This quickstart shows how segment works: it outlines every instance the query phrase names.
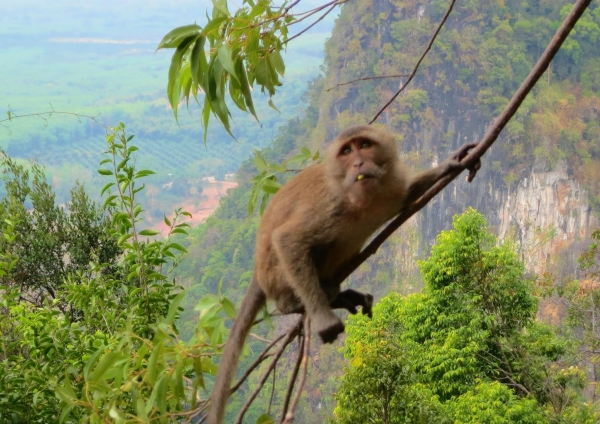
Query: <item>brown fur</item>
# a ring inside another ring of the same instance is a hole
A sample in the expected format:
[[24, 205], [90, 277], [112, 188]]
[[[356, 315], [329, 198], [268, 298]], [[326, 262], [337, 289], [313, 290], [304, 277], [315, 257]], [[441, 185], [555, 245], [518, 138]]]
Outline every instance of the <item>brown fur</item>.
[[332, 311], [332, 307], [343, 307], [354, 313], [359, 305], [370, 315], [372, 296], [349, 290], [340, 292], [340, 286], [328, 283], [343, 264], [359, 253], [367, 239], [382, 225], [419, 197], [441, 177], [459, 165], [458, 161], [467, 149], [447, 160], [437, 167], [410, 178], [404, 165], [399, 159], [393, 136], [387, 131], [366, 125], [350, 127], [340, 134], [327, 151], [324, 161], [305, 169], [284, 185], [272, 199], [263, 216], [257, 236], [254, 276], [225, 348], [211, 395], [211, 404], [207, 424], [223, 423], [225, 407], [239, 355], [256, 314], [267, 298], [274, 300], [279, 310], [284, 313], [306, 311], [323, 342], [331, 344], [344, 329], [344, 325], [338, 316]]

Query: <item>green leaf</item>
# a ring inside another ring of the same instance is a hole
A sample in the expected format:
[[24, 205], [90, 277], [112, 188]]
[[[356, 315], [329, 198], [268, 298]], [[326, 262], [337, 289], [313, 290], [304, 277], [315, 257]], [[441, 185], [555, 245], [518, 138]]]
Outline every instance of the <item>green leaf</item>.
[[158, 407], [161, 414], [165, 414], [167, 409], [167, 392], [168, 376], [162, 376], [155, 385], [153, 389], [153, 393], [156, 397], [156, 402]]
[[247, 76], [243, 61], [241, 57], [238, 57], [236, 60], [235, 67], [236, 73], [239, 77], [240, 89], [244, 97], [245, 103], [249, 111], [250, 111], [257, 121], [259, 121], [255, 110], [251, 93], [251, 88]]
[[267, 171], [268, 169], [268, 165], [266, 161], [262, 156], [258, 150], [255, 150], [255, 156], [253, 160], [253, 163], [259, 172], [263, 173]]
[[103, 196], [107, 190], [108, 190], [113, 186], [116, 184], [114, 182], [110, 182], [103, 186], [103, 187], [101, 191], [101, 196]]
[[181, 67], [181, 62], [184, 54], [196, 37], [195, 35], [189, 35], [181, 41], [172, 57], [168, 77], [167, 94], [175, 116], [176, 118], [180, 92], [179, 91], [180, 88], [179, 71]]
[[136, 179], [150, 175], [156, 174], [154, 171], [150, 170], [141, 170], [136, 173], [135, 176]]
[[270, 53], [269, 58], [274, 68], [279, 74], [283, 76], [285, 71], [285, 65], [279, 50], [276, 49]]
[[225, 70], [239, 83], [239, 79], [236, 74], [236, 70], [234, 66], [234, 63], [232, 59], [232, 52], [230, 47], [226, 44], [222, 44], [218, 50], [218, 58], [222, 65]]
[[91, 375], [89, 381], [95, 384], [101, 378], [120, 355], [119, 353], [115, 352], [107, 352], [98, 363]]
[[89, 375], [90, 371], [94, 366], [104, 351], [104, 348], [100, 348], [95, 352], [92, 355], [87, 361], [85, 365], [84, 364], [83, 372], [84, 380], [88, 381], [89, 379]]
[[159, 44], [156, 50], [163, 48], [173, 48], [178, 47], [182, 40], [189, 36], [194, 34], [202, 30], [202, 28], [196, 24], [192, 24], [175, 28], [165, 35]]
[[169, 243], [168, 246], [168, 248], [172, 248], [177, 250], [183, 253], [187, 253], [187, 249], [184, 248], [184, 247], [177, 243]]
[[275, 422], [273, 418], [266, 414], [262, 414], [264, 415], [259, 416], [256, 422], [256, 424], [274, 424]]
[[200, 34], [196, 39], [194, 46], [192, 49], [190, 59], [191, 70], [191, 74], [194, 84], [198, 85], [202, 85], [203, 78], [204, 72], [206, 72], [207, 67], [207, 63], [206, 56], [204, 49], [204, 45], [206, 40], [206, 37]]
[[227, 316], [231, 318], [235, 318], [236, 315], [235, 308], [232, 302], [227, 298], [223, 298], [221, 301], [221, 307], [222, 305], [224, 311], [227, 315]]
[[213, 295], [206, 295], [199, 300], [194, 309], [198, 311], [200, 311], [212, 308], [214, 306], [219, 304], [219, 300]]
[[229, 15], [229, 12], [227, 6], [227, 0], [212, 0], [213, 6], [221, 12], [226, 15]]
[[160, 234], [160, 232], [155, 230], [146, 229], [141, 231], [137, 234], [144, 236], [154, 236]]
[[280, 113], [281, 113], [280, 111], [275, 105], [272, 100], [273, 99], [269, 99], [268, 104], [271, 108]]
[[185, 292], [181, 292], [176, 296], [171, 301], [166, 319], [168, 324], [172, 325], [175, 319], [175, 317], [178, 311], [179, 305], [184, 297], [185, 296]]
[[162, 353], [164, 346], [164, 340], [156, 344], [153, 349], [148, 361], [147, 370], [147, 375], [146, 373], [147, 380], [150, 385], [154, 385], [158, 372], [158, 365], [157, 367], [158, 360]]
[[206, 36], [210, 36], [214, 37], [214, 35], [210, 33], [212, 32], [218, 28], [221, 24], [229, 19], [228, 16], [224, 16], [222, 15], [220, 16], [215, 18], [209, 21], [202, 31], [202, 34]]
[[111, 176], [114, 175], [113, 171], [107, 169], [102, 168], [97, 170], [97, 172], [101, 175], [107, 176]]
[[198, 383], [199, 386], [206, 390], [203, 373], [202, 364], [202, 358], [201, 356], [197, 356], [193, 358], [193, 362], [194, 370], [196, 374]]
[[280, 189], [282, 185], [278, 182], [271, 179], [267, 179], [263, 181], [263, 183], [261, 187], [264, 192], [271, 194], [275, 194]]

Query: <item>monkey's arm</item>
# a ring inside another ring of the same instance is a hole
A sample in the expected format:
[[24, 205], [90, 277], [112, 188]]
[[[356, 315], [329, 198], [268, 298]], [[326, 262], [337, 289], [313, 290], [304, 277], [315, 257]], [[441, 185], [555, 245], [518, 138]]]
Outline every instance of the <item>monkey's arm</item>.
[[[458, 151], [454, 152], [451, 156], [436, 167], [423, 172], [413, 177], [409, 184], [407, 196], [403, 207], [411, 204], [419, 198], [440, 179], [452, 172], [458, 169], [464, 169], [460, 162], [469, 152], [473, 148], [478, 144], [476, 143], [469, 143], [462, 146]], [[475, 165], [469, 169], [469, 174], [467, 179], [470, 183], [475, 176], [481, 165], [479, 160]]]
[[302, 227], [298, 222], [310, 222], [310, 220], [295, 219], [291, 217], [285, 225], [273, 231], [272, 242], [286, 278], [296, 295], [300, 298], [305, 310], [313, 322], [314, 327], [324, 343], [332, 343], [344, 330], [344, 326], [341, 320], [332, 312], [327, 295], [321, 287], [317, 270], [310, 253], [311, 246], [318, 244], [326, 237], [327, 230], [321, 222], [313, 216], [313, 224], [309, 227]]

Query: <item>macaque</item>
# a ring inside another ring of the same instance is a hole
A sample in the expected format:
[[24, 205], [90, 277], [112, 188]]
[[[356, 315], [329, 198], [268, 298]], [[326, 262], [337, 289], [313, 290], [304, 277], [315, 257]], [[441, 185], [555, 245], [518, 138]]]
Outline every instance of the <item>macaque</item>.
[[[254, 274], [225, 347], [211, 396], [207, 424], [219, 424], [223, 422], [226, 402], [230, 394], [230, 386], [243, 345], [257, 314], [268, 298], [273, 300], [281, 313], [306, 313], [311, 321], [311, 325], [324, 343], [332, 343], [344, 329], [343, 321], [333, 312], [332, 308], [343, 308], [355, 314], [360, 306], [363, 313], [371, 315], [373, 296], [352, 290], [340, 291], [339, 283], [332, 283], [339, 268], [358, 254], [365, 243], [379, 228], [426, 192], [434, 183], [447, 174], [463, 167], [459, 162], [475, 144], [467, 144], [438, 166], [413, 176], [400, 159], [393, 135], [385, 130], [367, 125], [358, 125], [344, 130], [329, 147], [322, 162], [306, 168], [295, 176], [274, 195], [263, 216], [257, 236]], [[469, 170], [471, 181], [480, 166], [479, 162]]]

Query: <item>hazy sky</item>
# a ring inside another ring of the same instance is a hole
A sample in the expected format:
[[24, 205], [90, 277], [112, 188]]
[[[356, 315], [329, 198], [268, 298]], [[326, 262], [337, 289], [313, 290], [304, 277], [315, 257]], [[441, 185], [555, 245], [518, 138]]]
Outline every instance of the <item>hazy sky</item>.
[[[51, 0], [13, 0], [0, 2], [0, 76], [5, 80], [0, 82], [0, 107], [5, 106], [7, 100], [15, 103], [16, 84], [20, 86], [22, 80], [44, 78], [39, 69], [45, 66], [55, 80], [56, 73], [52, 67], [60, 68], [59, 77], [65, 78], [63, 67], [65, 63], [73, 63], [73, 72], [78, 72], [75, 63], [88, 65], [97, 59], [98, 67], [119, 69], [119, 58], [126, 54], [143, 55], [141, 59], [162, 65], [165, 81], [172, 50], [155, 52], [157, 44], [167, 32], [176, 27], [196, 22], [202, 25], [205, 21], [207, 7], [212, 7], [210, 0]], [[322, 52], [322, 44], [332, 28], [335, 14], [331, 14], [298, 40], [288, 45], [288, 54], [293, 54], [294, 49], [309, 49], [313, 52]], [[323, 3], [319, 0], [303, 0], [297, 10], [302, 11]], [[11, 81], [12, 87], [7, 87], [7, 76]], [[229, 2], [232, 11], [236, 2]], [[301, 29], [294, 27], [292, 34]], [[107, 60], [115, 63], [107, 65]], [[318, 64], [314, 68], [318, 73]], [[23, 93], [28, 91], [24, 86]]]

